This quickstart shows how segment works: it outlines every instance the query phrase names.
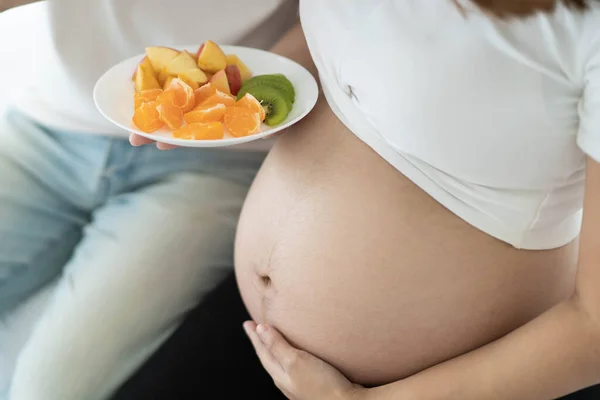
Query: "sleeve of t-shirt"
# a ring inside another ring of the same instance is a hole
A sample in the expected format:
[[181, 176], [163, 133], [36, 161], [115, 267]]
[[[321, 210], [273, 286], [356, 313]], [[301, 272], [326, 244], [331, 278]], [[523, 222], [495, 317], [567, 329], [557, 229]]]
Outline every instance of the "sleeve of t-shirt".
[[585, 67], [584, 78], [584, 89], [579, 111], [580, 123], [577, 142], [582, 151], [597, 162], [600, 162], [600, 45], [596, 45], [594, 53], [588, 60]]

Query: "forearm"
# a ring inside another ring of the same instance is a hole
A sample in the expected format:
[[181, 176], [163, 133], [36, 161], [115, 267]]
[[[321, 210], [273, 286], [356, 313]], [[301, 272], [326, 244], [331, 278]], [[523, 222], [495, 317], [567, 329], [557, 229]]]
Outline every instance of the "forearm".
[[25, 5], [34, 2], [38, 0], [0, 0], [0, 12], [4, 11], [13, 7], [14, 7]]
[[575, 300], [570, 300], [557, 306], [533, 321], [499, 340], [469, 353], [429, 369], [404, 380], [367, 391], [365, 397], [369, 400], [418, 400], [422, 399], [433, 400], [482, 400], [509, 400], [550, 400], [600, 382], [600, 331], [597, 323], [592, 321]]
[[271, 52], [275, 53], [290, 59], [298, 63], [304, 67], [316, 77], [317, 75], [317, 71], [308, 48], [300, 23], [298, 22], [271, 48]]

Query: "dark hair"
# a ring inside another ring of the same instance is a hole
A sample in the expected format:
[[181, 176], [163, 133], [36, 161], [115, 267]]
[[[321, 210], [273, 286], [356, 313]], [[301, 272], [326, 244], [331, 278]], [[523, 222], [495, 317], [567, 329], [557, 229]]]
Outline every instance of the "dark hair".
[[[567, 6], [580, 11], [585, 10], [591, 0], [470, 0], [484, 10], [499, 17], [505, 18], [510, 17], [523, 17], [528, 16], [537, 12], [549, 12], [553, 11], [557, 4], [561, 2]], [[457, 4], [457, 0], [452, 0]]]

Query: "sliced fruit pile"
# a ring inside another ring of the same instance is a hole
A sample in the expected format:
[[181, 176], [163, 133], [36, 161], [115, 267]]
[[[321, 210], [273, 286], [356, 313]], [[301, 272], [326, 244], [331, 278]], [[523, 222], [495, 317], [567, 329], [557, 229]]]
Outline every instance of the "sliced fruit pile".
[[134, 99], [135, 112], [133, 118], [133, 122], [140, 130], [150, 133], [162, 128], [166, 127], [173, 131], [173, 137], [184, 139], [205, 140], [216, 140], [224, 138], [226, 128], [233, 137], [240, 137], [258, 133], [266, 116], [265, 110], [259, 101], [248, 92], [237, 101], [232, 95], [218, 90], [214, 84], [209, 82], [195, 90], [180, 78], [173, 78], [165, 89], [150, 89], [136, 92]]
[[285, 120], [292, 108], [295, 98], [295, 90], [290, 81], [282, 74], [252, 76], [250, 70], [237, 55], [226, 55], [218, 45], [209, 40], [201, 46], [196, 54], [164, 47], [151, 47], [146, 49], [146, 55], [139, 64], [132, 78], [135, 84], [134, 109], [133, 124], [144, 132], [150, 133], [165, 127], [173, 131], [173, 136], [177, 138], [200, 140], [216, 140], [224, 138], [226, 130], [234, 137], [251, 135], [260, 132], [262, 122], [270, 126], [279, 125]]

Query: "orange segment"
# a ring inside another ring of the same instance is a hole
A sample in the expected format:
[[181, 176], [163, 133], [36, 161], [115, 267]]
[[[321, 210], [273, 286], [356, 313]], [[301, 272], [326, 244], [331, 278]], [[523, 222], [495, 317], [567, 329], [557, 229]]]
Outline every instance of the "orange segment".
[[136, 109], [142, 104], [148, 102], [155, 101], [159, 95], [163, 92], [161, 89], [152, 89], [136, 92], [134, 96], [134, 109]]
[[216, 140], [223, 139], [224, 135], [224, 125], [220, 122], [212, 122], [208, 123], [194, 123], [186, 125], [172, 133], [173, 137], [182, 139], [195, 140]]
[[159, 129], [163, 126], [163, 122], [160, 120], [159, 113], [156, 106], [156, 102], [145, 102], [140, 105], [135, 111], [134, 115], [132, 119], [135, 126], [144, 132], [150, 133], [155, 131]]
[[260, 114], [249, 109], [240, 107], [230, 107], [225, 111], [224, 121], [225, 125], [233, 137], [238, 137], [247, 136], [259, 132], [261, 127]]
[[217, 122], [222, 121], [227, 107], [223, 104], [218, 103], [218, 104], [202, 106], [197, 107], [193, 110], [185, 114], [184, 117], [185, 121], [190, 124], [192, 123], [205, 122]]
[[201, 105], [204, 101], [217, 92], [216, 88], [210, 83], [207, 83], [194, 91], [195, 97], [196, 106]]
[[157, 104], [169, 104], [180, 107], [179, 106], [177, 100], [176, 92], [174, 91], [164, 91], [158, 96], [156, 100]]
[[176, 104], [181, 107], [182, 111], [186, 112], [190, 110], [194, 107], [195, 103], [195, 97], [194, 90], [185, 82], [178, 78], [174, 78], [169, 84], [165, 92], [173, 91], [175, 92]]
[[266, 114], [265, 110], [261, 104], [254, 96], [249, 93], [247, 93], [244, 97], [236, 102], [236, 106], [239, 107], [246, 108], [259, 113], [261, 122], [265, 120]]
[[183, 122], [183, 113], [180, 107], [167, 103], [163, 104], [157, 104], [157, 112], [158, 110], [160, 120], [164, 122], [170, 129], [178, 129], [182, 126]]
[[205, 106], [217, 104], [223, 104], [228, 107], [234, 107], [236, 102], [233, 97], [223, 92], [216, 90], [216, 93], [204, 100], [199, 106]]

